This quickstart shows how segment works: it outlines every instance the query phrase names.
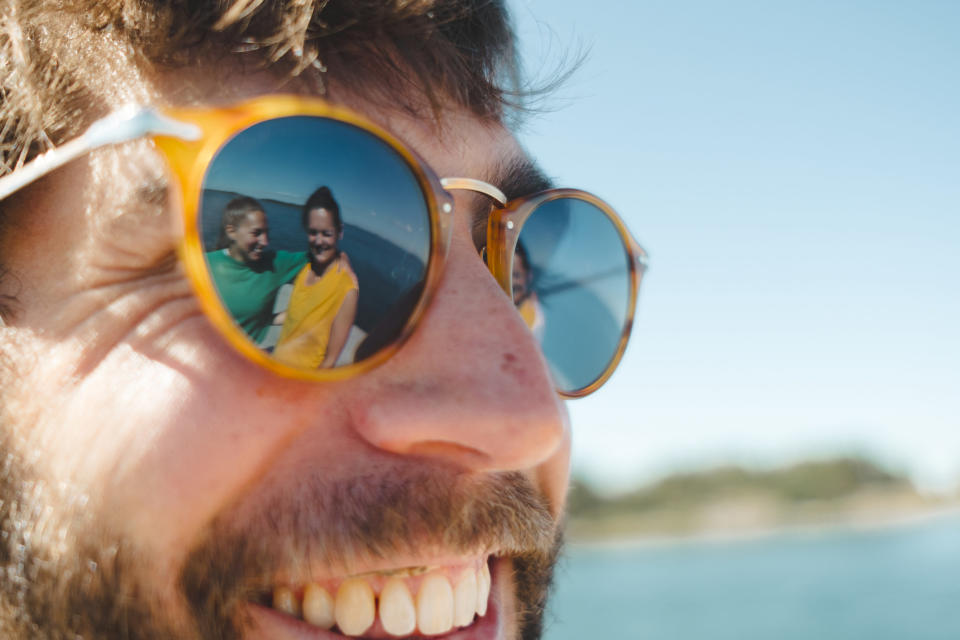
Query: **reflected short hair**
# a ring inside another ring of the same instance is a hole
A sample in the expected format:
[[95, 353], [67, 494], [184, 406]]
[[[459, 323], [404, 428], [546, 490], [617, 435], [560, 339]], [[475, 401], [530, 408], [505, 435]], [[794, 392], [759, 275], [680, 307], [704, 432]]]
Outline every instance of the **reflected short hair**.
[[338, 233], [342, 232], [343, 226], [339, 206], [334, 197], [330, 189], [326, 186], [322, 186], [313, 192], [309, 197], [303, 207], [301, 220], [304, 230], [308, 229], [310, 212], [317, 209], [323, 209], [328, 211], [332, 216]]
[[222, 249], [230, 247], [230, 240], [227, 234], [227, 228], [232, 227], [236, 228], [246, 217], [249, 213], [266, 211], [259, 201], [249, 196], [240, 196], [229, 201], [225, 207], [221, 217], [220, 231], [217, 245], [217, 249]]

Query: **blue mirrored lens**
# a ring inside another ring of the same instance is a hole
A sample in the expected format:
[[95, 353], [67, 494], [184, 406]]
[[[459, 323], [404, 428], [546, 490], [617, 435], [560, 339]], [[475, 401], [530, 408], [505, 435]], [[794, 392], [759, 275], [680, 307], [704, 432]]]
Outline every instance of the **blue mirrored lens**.
[[615, 224], [602, 209], [587, 201], [572, 197], [562, 197], [545, 202], [532, 213], [521, 230], [513, 267], [513, 296], [519, 312], [540, 342], [559, 391], [573, 392], [583, 389], [601, 377], [615, 356], [628, 318], [628, 304], [630, 296], [630, 256]]
[[415, 174], [404, 158], [377, 136], [347, 123], [314, 116], [294, 116], [265, 121], [238, 133], [218, 151], [205, 176], [200, 200], [199, 230], [214, 286], [227, 310], [250, 340], [285, 363], [308, 369], [348, 364], [369, 356], [398, 336], [421, 296], [431, 246], [428, 202]]

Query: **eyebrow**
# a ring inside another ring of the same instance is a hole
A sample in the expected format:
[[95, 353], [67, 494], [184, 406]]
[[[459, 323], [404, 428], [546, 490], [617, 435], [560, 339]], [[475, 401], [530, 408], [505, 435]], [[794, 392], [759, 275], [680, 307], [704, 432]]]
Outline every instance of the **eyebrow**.
[[494, 167], [486, 181], [499, 187], [506, 196], [508, 201], [552, 188], [554, 187], [553, 181], [546, 177], [541, 168], [531, 159], [525, 156], [515, 156], [508, 161], [500, 163]]
[[[483, 180], [499, 188], [509, 201], [553, 188], [555, 184], [543, 172], [538, 164], [524, 154], [494, 165]], [[470, 213], [471, 227], [471, 234], [476, 244], [484, 244], [480, 239], [485, 240], [489, 215], [491, 211], [489, 200], [479, 197]]]

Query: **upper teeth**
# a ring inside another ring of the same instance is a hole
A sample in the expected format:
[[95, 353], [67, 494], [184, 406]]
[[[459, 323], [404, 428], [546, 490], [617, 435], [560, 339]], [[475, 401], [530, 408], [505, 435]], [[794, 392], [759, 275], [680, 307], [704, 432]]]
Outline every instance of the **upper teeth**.
[[434, 570], [415, 580], [420, 584], [414, 599], [407, 579], [397, 576], [406, 572], [384, 572], [387, 577], [378, 595], [365, 577], [352, 577], [341, 582], [334, 597], [324, 587], [314, 583], [307, 584], [299, 597], [290, 587], [275, 587], [273, 594], [273, 608], [304, 620], [312, 625], [326, 629], [337, 626], [344, 635], [358, 636], [371, 629], [378, 615], [384, 631], [395, 636], [406, 636], [417, 630], [424, 635], [444, 634], [454, 627], [463, 627], [472, 623], [475, 615], [485, 616], [491, 585], [490, 571], [485, 561], [478, 569], [471, 567], [453, 572]]

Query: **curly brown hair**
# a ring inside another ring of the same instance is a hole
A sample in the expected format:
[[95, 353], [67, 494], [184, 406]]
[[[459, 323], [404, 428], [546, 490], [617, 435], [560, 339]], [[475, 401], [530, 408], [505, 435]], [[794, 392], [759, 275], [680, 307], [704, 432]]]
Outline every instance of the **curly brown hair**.
[[237, 56], [265, 65], [280, 66], [292, 76], [313, 76], [322, 84], [323, 73], [349, 73], [351, 89], [370, 99], [408, 100], [398, 106], [409, 109], [426, 102], [437, 116], [444, 101], [468, 108], [479, 117], [497, 119], [518, 95], [518, 71], [512, 30], [503, 0], [57, 0], [4, 0], [0, 6], [0, 172], [9, 172], [50, 147], [78, 134], [95, 116], [107, 111], [126, 81], [139, 70], [190, 64], [199, 50]]

